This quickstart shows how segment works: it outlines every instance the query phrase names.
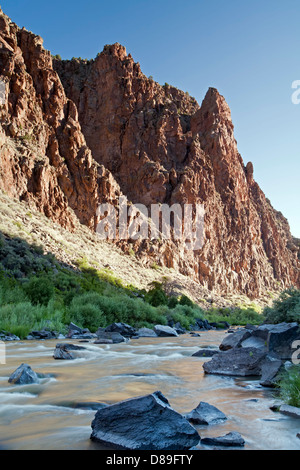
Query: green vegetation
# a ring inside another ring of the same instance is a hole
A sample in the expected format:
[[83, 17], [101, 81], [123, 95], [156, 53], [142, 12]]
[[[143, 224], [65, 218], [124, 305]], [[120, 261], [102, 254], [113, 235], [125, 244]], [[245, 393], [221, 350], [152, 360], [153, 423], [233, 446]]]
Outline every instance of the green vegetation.
[[100, 326], [104, 327], [114, 322], [124, 322], [136, 327], [151, 327], [156, 324], [180, 323], [184, 328], [188, 329], [195, 324], [196, 319], [205, 319], [218, 325], [225, 321], [232, 325], [259, 324], [265, 321], [276, 323], [283, 321], [299, 321], [300, 313], [300, 291], [295, 289], [286, 291], [269, 307], [262, 312], [254, 303], [232, 308], [212, 308], [205, 311], [185, 295], [179, 297], [166, 294], [164, 287], [165, 280], [153, 283], [147, 291], [131, 285], [126, 285], [108, 269], [97, 269], [89, 265], [86, 259], [77, 260], [77, 268], [60, 264], [51, 253], [45, 254], [42, 247], [29, 244], [20, 238], [6, 237], [0, 234], [0, 329], [24, 338], [33, 330], [48, 329], [64, 333], [71, 321], [94, 332]]
[[291, 406], [300, 407], [300, 365], [293, 365], [287, 370], [282, 373], [277, 385], [278, 385], [279, 389], [279, 396], [283, 402]]
[[248, 306], [242, 305], [238, 307], [226, 308], [211, 308], [206, 315], [207, 320], [212, 323], [216, 323], [218, 324], [225, 321], [234, 326], [243, 326], [247, 324], [253, 324], [257, 325], [262, 323], [264, 319], [262, 315], [259, 307], [254, 304]]
[[164, 292], [162, 284], [154, 282], [149, 291], [142, 290], [130, 285], [126, 285], [111, 272], [106, 269], [98, 270], [90, 266], [85, 258], [77, 261], [77, 269], [60, 265], [52, 254], [44, 254], [42, 247], [30, 245], [22, 239], [5, 237], [0, 235], [0, 329], [15, 334], [21, 338], [25, 338], [33, 330], [49, 329], [65, 334], [68, 324], [72, 321], [82, 327], [95, 332], [100, 326], [104, 327], [116, 321], [125, 322], [137, 327], [145, 326], [150, 327], [156, 324], [167, 324], [169, 320], [175, 322], [179, 321], [187, 329], [194, 323], [196, 318], [204, 318], [203, 311], [184, 295], [179, 300], [175, 297], [168, 297]]
[[270, 323], [291, 322], [296, 322], [300, 323], [300, 290], [294, 288], [290, 288], [281, 293], [278, 299], [274, 300], [273, 305], [264, 309], [264, 314], [266, 322]]

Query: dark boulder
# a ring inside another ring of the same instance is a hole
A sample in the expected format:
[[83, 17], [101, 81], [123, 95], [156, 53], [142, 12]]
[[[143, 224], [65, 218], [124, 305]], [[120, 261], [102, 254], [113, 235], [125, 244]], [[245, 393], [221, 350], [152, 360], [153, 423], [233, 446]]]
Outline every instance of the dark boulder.
[[137, 334], [137, 330], [133, 327], [127, 324], [120, 322], [118, 323], [114, 323], [105, 328], [105, 332], [114, 332], [118, 333], [122, 336], [127, 337], [131, 337], [136, 335]]
[[47, 330], [41, 330], [39, 331], [34, 331], [30, 332], [26, 339], [29, 340], [45, 340], [54, 339], [57, 337], [57, 333], [53, 331]]
[[137, 333], [138, 337], [157, 337], [157, 336], [156, 332], [152, 329], [144, 327], [143, 327], [139, 329], [138, 329]]
[[155, 325], [154, 328], [155, 333], [160, 337], [177, 336], [178, 336], [178, 334], [175, 329], [170, 327], [171, 326], [159, 325]]
[[17, 336], [11, 333], [4, 330], [1, 330], [0, 333], [0, 341], [8, 342], [11, 341], [20, 341], [20, 338]]
[[293, 352], [293, 342], [300, 339], [300, 330], [299, 326], [297, 322], [291, 323], [287, 323], [283, 322], [283, 323], [272, 325], [264, 324], [266, 325], [262, 325], [257, 329], [266, 333], [267, 337], [266, 339], [268, 352], [276, 353], [282, 360], [290, 360]]
[[213, 326], [205, 319], [197, 318], [196, 320], [195, 318], [195, 323], [194, 325], [190, 325], [190, 329], [194, 331], [209, 330], [213, 329]]
[[235, 347], [239, 347], [243, 341], [251, 336], [251, 334], [248, 330], [244, 329], [237, 331], [233, 333], [229, 333], [223, 340], [219, 347], [220, 350], [225, 351], [231, 349]]
[[112, 344], [114, 343], [112, 339], [101, 337], [103, 338], [99, 338], [92, 343], [94, 344]]
[[208, 437], [201, 439], [201, 444], [205, 445], [214, 446], [235, 447], [240, 447], [245, 445], [245, 441], [241, 435], [237, 432], [231, 432], [223, 436], [217, 437]]
[[283, 322], [278, 324], [263, 324], [251, 330], [247, 329], [252, 335], [241, 342], [241, 347], [254, 347], [258, 349], [265, 350], [266, 352], [275, 354], [283, 360], [290, 360], [293, 352], [293, 342], [300, 339], [300, 329], [298, 323], [287, 323]]
[[8, 382], [11, 383], [20, 385], [31, 384], [39, 383], [39, 380], [40, 376], [34, 371], [32, 369], [29, 365], [22, 363], [12, 374], [9, 378]]
[[169, 326], [171, 326], [179, 335], [184, 334], [186, 333], [186, 329], [182, 327], [181, 323], [179, 322], [174, 323], [176, 324], [169, 324]]
[[128, 338], [125, 337], [118, 332], [113, 332], [115, 331], [110, 332], [103, 328], [99, 328], [96, 333], [97, 341], [96, 339], [97, 344], [100, 344], [100, 342], [106, 343], [107, 341], [105, 340], [109, 340], [113, 343], [118, 343], [127, 342]]
[[220, 352], [218, 349], [204, 348], [202, 348], [193, 354], [192, 357], [211, 357]]
[[213, 374], [235, 376], [257, 376], [261, 375], [262, 364], [266, 356], [266, 353], [254, 348], [243, 348], [238, 347], [225, 351], [221, 351], [213, 356], [211, 360], [203, 364], [204, 371], [208, 374]]
[[87, 339], [85, 340], [96, 338], [96, 334], [91, 333], [89, 329], [85, 328], [82, 328], [71, 322], [68, 329], [67, 338], [72, 339]]
[[92, 423], [92, 430], [91, 439], [106, 447], [111, 447], [115, 449], [132, 450], [187, 450], [199, 444], [200, 436], [193, 426], [180, 414], [172, 409], [167, 399], [163, 396], [161, 392], [155, 392], [151, 394], [127, 400], [105, 407], [97, 412]]
[[263, 362], [261, 370], [261, 374], [260, 385], [264, 386], [265, 387], [275, 387], [278, 375], [283, 367], [284, 367], [283, 362], [279, 357], [273, 354], [268, 354]]
[[227, 419], [226, 415], [216, 407], [205, 402], [200, 402], [198, 406], [189, 413], [185, 415], [186, 419], [195, 424], [207, 425], [214, 424]]
[[72, 353], [69, 351], [75, 351], [86, 350], [86, 348], [82, 346], [78, 346], [73, 344], [65, 343], [58, 343], [53, 354], [54, 359], [59, 360], [72, 360], [76, 358], [76, 356]]

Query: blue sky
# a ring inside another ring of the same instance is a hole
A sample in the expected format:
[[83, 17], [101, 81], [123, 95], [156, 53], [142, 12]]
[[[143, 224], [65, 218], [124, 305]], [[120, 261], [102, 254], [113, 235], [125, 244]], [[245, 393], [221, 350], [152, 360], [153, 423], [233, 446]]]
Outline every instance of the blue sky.
[[188, 92], [201, 103], [208, 88], [215, 86], [225, 98], [231, 109], [238, 147], [245, 163], [252, 161], [254, 165], [254, 177], [274, 207], [288, 218], [292, 233], [300, 239], [300, 125], [300, 106], [292, 103], [292, 82], [300, 79], [300, 30], [299, 26], [300, 10], [300, 0], [250, 0], [213, 0], [170, 0], [84, 1], [72, 0], [42, 2], [38, 0], [0, 0], [2, 8], [20, 27], [24, 26], [44, 38], [44, 46], [54, 54], [59, 54], [65, 59], [74, 57], [93, 58], [102, 50], [105, 44], [120, 42], [141, 66], [143, 72], [162, 84], [166, 82]]

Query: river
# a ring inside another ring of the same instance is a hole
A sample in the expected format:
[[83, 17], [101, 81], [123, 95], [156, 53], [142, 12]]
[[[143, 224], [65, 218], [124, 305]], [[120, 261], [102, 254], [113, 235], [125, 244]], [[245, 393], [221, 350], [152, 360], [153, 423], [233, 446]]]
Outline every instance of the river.
[[[238, 431], [246, 441], [244, 449], [253, 450], [300, 450], [300, 439], [295, 436], [299, 431], [299, 420], [271, 411], [270, 406], [276, 401], [273, 390], [261, 387], [258, 380], [204, 374], [202, 364], [205, 359], [191, 356], [201, 347], [218, 347], [226, 333], [218, 331], [204, 331], [199, 338], [187, 334], [177, 337], [132, 339], [127, 343], [108, 345], [96, 345], [92, 342], [79, 344], [87, 348], [80, 357], [72, 361], [60, 361], [52, 359], [55, 345], [63, 340], [6, 342], [6, 364], [0, 364], [0, 448], [12, 450], [99, 450], [100, 446], [90, 440], [91, 424], [96, 411], [77, 408], [76, 404], [84, 402], [98, 402], [110, 404], [159, 390], [163, 393], [175, 410], [181, 413], [188, 413], [202, 401], [208, 402], [223, 411], [228, 419], [221, 424], [196, 427], [201, 437], [223, 435], [231, 431]], [[8, 378], [21, 363], [28, 363], [34, 371], [48, 375], [36, 385], [15, 385], [8, 383]], [[213, 449], [199, 445], [199, 449]]]

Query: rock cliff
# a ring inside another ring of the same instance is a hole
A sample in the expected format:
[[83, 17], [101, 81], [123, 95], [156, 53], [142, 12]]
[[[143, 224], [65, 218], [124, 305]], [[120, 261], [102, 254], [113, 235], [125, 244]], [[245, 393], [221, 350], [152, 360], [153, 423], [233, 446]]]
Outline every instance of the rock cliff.
[[99, 204], [105, 202], [117, 204], [119, 195], [125, 195], [130, 203], [141, 203], [150, 208], [152, 204], [203, 204], [205, 209], [203, 248], [189, 251], [181, 242], [168, 240], [116, 241], [126, 253], [132, 249], [144, 263], [154, 263], [173, 268], [190, 277], [209, 289], [220, 293], [241, 292], [254, 298], [266, 291], [300, 284], [298, 249], [292, 238], [287, 220], [275, 210], [255, 181], [252, 162], [245, 165], [238, 151], [229, 106], [217, 90], [210, 87], [201, 105], [186, 93], [166, 84], [162, 86], [144, 75], [139, 66], [120, 44], [109, 45], [92, 61], [76, 59], [68, 61], [54, 59], [43, 47], [41, 38], [17, 26], [1, 12], [0, 17], [0, 78], [5, 86], [4, 101], [0, 108], [0, 188], [15, 197], [31, 202], [46, 215], [71, 230], [75, 219], [94, 230], [97, 222], [96, 211]]

